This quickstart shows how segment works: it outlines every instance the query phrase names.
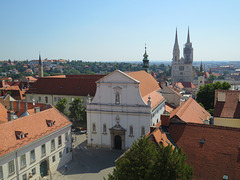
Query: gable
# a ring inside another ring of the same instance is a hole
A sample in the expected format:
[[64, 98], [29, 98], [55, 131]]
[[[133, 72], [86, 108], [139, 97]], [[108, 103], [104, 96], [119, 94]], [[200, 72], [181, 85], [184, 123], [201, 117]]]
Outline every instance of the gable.
[[124, 73], [119, 70], [117, 70], [113, 72], [104, 77], [97, 82], [101, 83], [139, 83], [139, 82], [131, 77]]

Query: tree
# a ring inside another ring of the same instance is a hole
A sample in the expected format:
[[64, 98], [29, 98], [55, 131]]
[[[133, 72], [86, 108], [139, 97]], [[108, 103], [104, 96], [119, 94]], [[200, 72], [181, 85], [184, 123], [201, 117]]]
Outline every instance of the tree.
[[214, 81], [216, 78], [217, 77], [211, 74], [208, 79], [208, 81]]
[[62, 113], [66, 115], [68, 113], [65, 112], [67, 101], [67, 99], [65, 98], [63, 98], [59, 101], [58, 102], [55, 107]]
[[69, 110], [70, 112], [69, 117], [74, 121], [72, 122], [81, 121], [86, 121], [86, 109], [84, 106], [83, 108], [82, 101], [80, 98], [75, 98], [71, 104], [70, 102], [70, 106]]
[[210, 110], [210, 112], [213, 112], [214, 106], [215, 89], [216, 90], [220, 90], [222, 89], [227, 90], [232, 86], [229, 83], [225, 82], [222, 83], [218, 81], [217, 82], [209, 84], [207, 84], [203, 86], [201, 86], [197, 94], [197, 99], [196, 99], [198, 103], [200, 103], [204, 106], [206, 110]]
[[150, 141], [148, 137], [144, 137], [140, 139], [139, 138], [138, 142], [134, 142], [132, 147], [124, 154], [124, 156], [119, 158], [116, 162], [116, 166], [114, 169], [112, 174], [108, 174], [109, 180], [123, 180], [127, 179], [132, 180], [139, 179], [143, 180], [154, 179], [174, 180], [179, 179], [192, 179], [193, 173], [193, 168], [186, 163], [186, 155], [183, 154], [181, 149], [177, 150], [176, 147], [173, 151], [172, 146], [165, 147], [162, 145], [157, 145]]

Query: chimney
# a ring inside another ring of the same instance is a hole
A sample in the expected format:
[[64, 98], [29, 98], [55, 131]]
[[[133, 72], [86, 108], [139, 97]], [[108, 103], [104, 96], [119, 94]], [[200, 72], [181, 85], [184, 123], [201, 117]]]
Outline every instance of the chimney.
[[13, 110], [13, 101], [10, 101], [10, 110]]
[[36, 113], [40, 112], [40, 107], [35, 107], [34, 109], [34, 113]]
[[8, 117], [8, 121], [10, 121], [14, 120], [14, 111], [10, 109], [10, 110], [7, 111]]
[[24, 107], [24, 111], [25, 113], [28, 109], [28, 102], [25, 102]]
[[21, 105], [19, 100], [17, 103], [17, 112], [19, 112], [21, 108]]
[[162, 114], [161, 116], [162, 126], [167, 126], [168, 127], [170, 123], [170, 115]]

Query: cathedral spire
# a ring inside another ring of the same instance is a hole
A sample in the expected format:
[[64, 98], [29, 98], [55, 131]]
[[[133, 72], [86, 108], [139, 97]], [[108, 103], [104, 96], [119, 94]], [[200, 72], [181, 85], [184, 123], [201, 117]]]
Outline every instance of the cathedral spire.
[[178, 40], [177, 31], [177, 27], [176, 29], [175, 41], [175, 45], [179, 46], [178, 45]]
[[145, 52], [143, 56], [144, 57], [143, 60], [143, 68], [148, 74], [149, 72], [149, 62], [148, 55], [146, 49], [146, 43], [145, 45]]
[[43, 64], [42, 63], [41, 58], [41, 54], [39, 52], [39, 65]]
[[190, 38], [189, 27], [188, 28], [188, 32], [187, 43], [190, 43]]

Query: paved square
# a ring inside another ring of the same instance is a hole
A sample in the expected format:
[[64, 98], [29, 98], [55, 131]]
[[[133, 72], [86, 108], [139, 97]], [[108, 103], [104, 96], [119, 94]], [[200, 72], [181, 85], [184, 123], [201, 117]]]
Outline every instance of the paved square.
[[[86, 135], [84, 134], [81, 135], [77, 134], [76, 137], [76, 141], [72, 144], [74, 145], [73, 154], [73, 159], [67, 166], [67, 171], [64, 167], [55, 172], [52, 173], [52, 179], [57, 180], [99, 180], [104, 178], [102, 177], [107, 177], [107, 174], [112, 172], [115, 165], [114, 162], [118, 157], [122, 155], [124, 151], [105, 149], [99, 148], [101, 149], [92, 148], [87, 147]], [[75, 140], [75, 135], [73, 135], [73, 136]]]

